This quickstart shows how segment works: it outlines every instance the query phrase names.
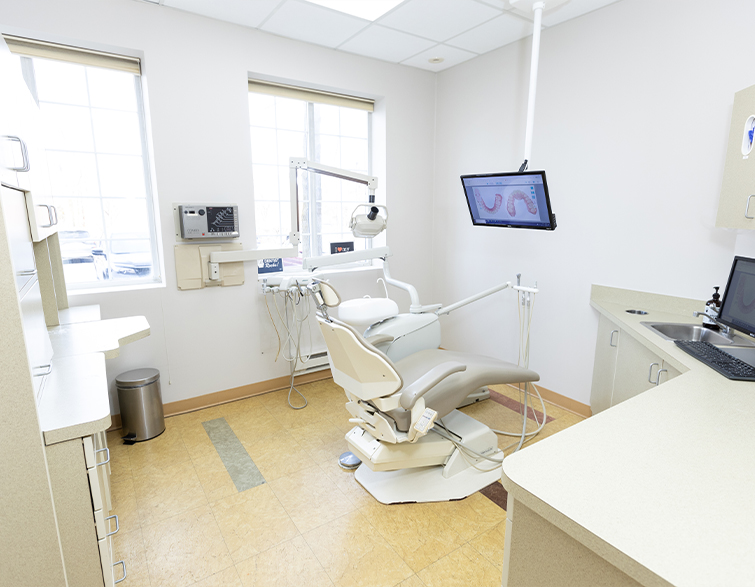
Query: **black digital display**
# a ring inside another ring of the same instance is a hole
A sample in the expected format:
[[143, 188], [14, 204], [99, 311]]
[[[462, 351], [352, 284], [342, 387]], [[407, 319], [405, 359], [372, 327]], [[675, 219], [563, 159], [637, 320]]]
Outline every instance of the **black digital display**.
[[206, 206], [207, 216], [207, 231], [210, 233], [229, 233], [238, 231], [238, 227], [233, 207], [214, 207]]

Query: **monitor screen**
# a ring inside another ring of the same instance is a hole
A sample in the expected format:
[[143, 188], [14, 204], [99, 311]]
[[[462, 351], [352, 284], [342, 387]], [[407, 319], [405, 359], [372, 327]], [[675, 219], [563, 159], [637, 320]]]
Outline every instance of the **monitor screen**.
[[523, 172], [507, 172], [477, 175], [463, 175], [461, 179], [473, 224], [477, 226], [487, 226], [552, 230], [556, 228], [555, 216], [551, 210], [548, 187], [544, 171], [527, 171]]
[[734, 260], [722, 301], [719, 317], [720, 322], [755, 338], [755, 259], [737, 256]]

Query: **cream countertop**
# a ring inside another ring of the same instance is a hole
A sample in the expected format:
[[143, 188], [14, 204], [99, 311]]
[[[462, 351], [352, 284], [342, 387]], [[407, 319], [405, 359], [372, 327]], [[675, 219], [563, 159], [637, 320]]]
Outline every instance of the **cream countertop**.
[[[592, 305], [638, 341], [683, 372], [679, 376], [515, 454], [504, 461], [504, 486], [518, 499], [587, 545], [625, 572], [647, 584], [698, 585], [755, 585], [755, 424], [755, 383], [729, 381], [640, 324], [644, 321], [699, 322], [690, 312], [702, 309], [703, 302], [593, 286]], [[643, 317], [624, 312], [631, 307], [650, 312]]]

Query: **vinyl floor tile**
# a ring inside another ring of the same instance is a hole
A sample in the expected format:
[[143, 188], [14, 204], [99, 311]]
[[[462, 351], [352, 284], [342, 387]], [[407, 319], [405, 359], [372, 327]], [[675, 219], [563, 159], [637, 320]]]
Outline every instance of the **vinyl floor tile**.
[[198, 582], [190, 587], [243, 587], [242, 583], [237, 570], [234, 566], [231, 566]]
[[302, 534], [356, 509], [352, 502], [318, 466], [314, 466], [272, 481], [268, 484]]
[[166, 428], [165, 432], [155, 438], [129, 446], [128, 451], [133, 476], [150, 474], [172, 464], [190, 461], [191, 458], [183, 442], [181, 431], [177, 428]]
[[152, 587], [186, 587], [232, 566], [233, 562], [209, 505], [204, 505], [145, 527], [143, 533], [150, 578]]
[[465, 542], [473, 539], [494, 527], [505, 519], [506, 512], [480, 493], [476, 493], [466, 498], [458, 501], [425, 504], [447, 524], [460, 535]]
[[412, 576], [398, 584], [396, 587], [425, 587], [424, 583], [421, 580], [417, 575], [412, 575]]
[[228, 424], [242, 443], [250, 444], [270, 437], [274, 437], [284, 431], [283, 427], [263, 405], [256, 409], [240, 414], [227, 417]]
[[[129, 532], [124, 532], [122, 527], [113, 537], [113, 561], [124, 561], [129, 587], [150, 587], [150, 581], [142, 532], [139, 528]], [[119, 565], [114, 568], [115, 578], [120, 578], [121, 569]]]
[[419, 577], [427, 587], [500, 587], [502, 578], [502, 568], [496, 568], [481, 555], [468, 545], [464, 545], [418, 573]]
[[356, 511], [340, 517], [303, 535], [305, 539], [333, 582], [338, 587], [391, 587], [411, 576], [413, 571], [362, 514]]
[[194, 468], [209, 503], [212, 503], [220, 499], [230, 496], [236, 495], [238, 491], [234, 482], [220, 457], [216, 454], [193, 460]]
[[118, 480], [111, 479], [111, 492], [113, 513], [117, 514], [119, 518], [119, 525], [125, 532], [129, 532], [134, 529], [141, 527], [141, 523], [133, 478], [130, 476], [116, 479]]
[[504, 550], [506, 523], [505, 520], [492, 529], [472, 540], [469, 543], [476, 551], [482, 555], [492, 564], [497, 568], [502, 568], [504, 556]]
[[216, 502], [211, 507], [226, 544], [235, 563], [240, 562], [270, 548], [298, 536], [299, 532], [281, 504], [268, 485], [261, 485]]
[[263, 438], [253, 443], [241, 442], [264, 478], [268, 482], [315, 465], [313, 461], [303, 446], [295, 440], [293, 436], [284, 430], [280, 430], [277, 434]]
[[244, 587], [332, 587], [333, 584], [306, 542], [300, 535], [291, 540], [282, 543], [238, 564], [237, 568]]
[[360, 513], [369, 521], [412, 569], [417, 572], [463, 545], [464, 541], [459, 534], [434, 513], [428, 504], [399, 504], [387, 506], [376, 502], [360, 509]]
[[192, 462], [188, 461], [171, 465], [145, 475], [134, 476], [134, 485], [140, 520], [143, 525], [153, 523], [207, 503], [208, 501]]
[[329, 459], [318, 464], [325, 473], [335, 484], [349, 499], [358, 509], [369, 504], [379, 503], [375, 498], [356, 481], [354, 471], [345, 470], [341, 468], [336, 459]]

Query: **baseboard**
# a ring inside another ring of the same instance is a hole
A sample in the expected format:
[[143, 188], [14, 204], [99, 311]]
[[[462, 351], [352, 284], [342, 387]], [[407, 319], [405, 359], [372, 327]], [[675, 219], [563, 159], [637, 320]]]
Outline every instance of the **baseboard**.
[[[558, 407], [571, 412], [577, 415], [587, 418], [591, 417], [592, 413], [589, 406], [575, 400], [543, 387], [539, 384], [535, 384], [543, 400], [553, 404]], [[513, 388], [518, 389], [515, 384], [508, 384]]]
[[[165, 417], [178, 415], [259, 395], [288, 388], [290, 384], [290, 376], [284, 376], [270, 380], [246, 385], [239, 387], [164, 404], [163, 408]], [[300, 385], [333, 377], [329, 368], [324, 370], [301, 374], [295, 377], [295, 385]], [[108, 431], [121, 429], [121, 414], [113, 414], [111, 418], [111, 426]]]

